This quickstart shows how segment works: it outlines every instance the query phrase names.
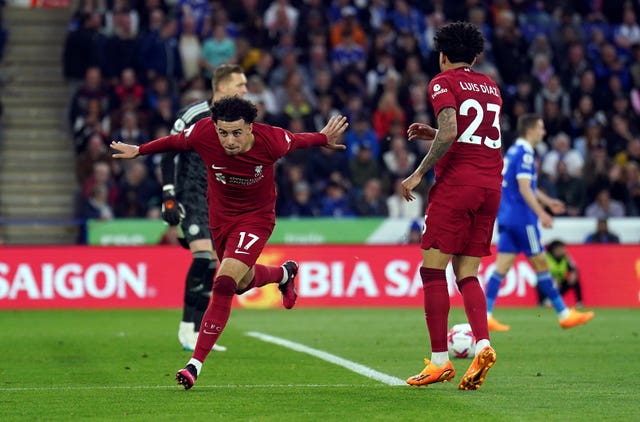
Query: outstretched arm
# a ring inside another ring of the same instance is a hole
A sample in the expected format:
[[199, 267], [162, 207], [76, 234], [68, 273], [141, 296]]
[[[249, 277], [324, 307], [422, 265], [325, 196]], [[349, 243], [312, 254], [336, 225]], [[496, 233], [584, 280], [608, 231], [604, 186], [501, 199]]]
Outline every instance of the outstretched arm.
[[323, 146], [330, 149], [337, 150], [345, 150], [346, 146], [342, 144], [338, 143], [342, 138], [341, 137], [348, 127], [346, 117], [340, 116], [333, 116], [328, 122], [324, 128], [320, 132], [306, 133], [293, 133], [286, 131], [286, 136], [290, 143], [290, 151], [313, 146]]
[[129, 159], [138, 157], [140, 155], [145, 155], [164, 152], [173, 151], [189, 150], [193, 148], [185, 135], [185, 131], [178, 134], [162, 137], [144, 144], [140, 146], [113, 141], [110, 146], [119, 153], [112, 154], [113, 158], [122, 158]]
[[[444, 156], [455, 139], [457, 135], [457, 131], [456, 110], [448, 106], [439, 112], [438, 117], [438, 129], [436, 133], [431, 147], [416, 170], [402, 182], [403, 192], [403, 196], [408, 202], [416, 198], [411, 191], [421, 182], [422, 178], [435, 164], [439, 160]], [[408, 132], [410, 141], [421, 137], [428, 138], [426, 131], [412, 125]]]
[[125, 143], [121, 142], [111, 141], [110, 147], [119, 152], [111, 154], [113, 158], [133, 159], [136, 158], [140, 155], [139, 146]]
[[326, 147], [330, 149], [339, 150], [346, 150], [346, 145], [337, 143], [342, 139], [342, 136], [347, 129], [349, 125], [345, 116], [332, 116], [326, 125], [320, 132], [327, 136], [327, 142]]

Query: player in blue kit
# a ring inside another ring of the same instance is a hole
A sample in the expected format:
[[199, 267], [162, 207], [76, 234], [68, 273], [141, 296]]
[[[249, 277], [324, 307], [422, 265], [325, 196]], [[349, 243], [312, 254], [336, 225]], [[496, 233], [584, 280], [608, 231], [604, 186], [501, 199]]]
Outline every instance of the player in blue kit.
[[534, 114], [524, 114], [518, 120], [517, 128], [519, 137], [506, 153], [504, 159], [502, 190], [502, 197], [497, 218], [498, 226], [498, 251], [495, 268], [486, 285], [487, 312], [489, 329], [496, 331], [508, 331], [510, 327], [497, 321], [492, 315], [493, 309], [501, 283], [514, 262], [518, 253], [524, 253], [536, 272], [538, 287], [550, 300], [558, 316], [561, 328], [570, 328], [586, 323], [593, 318], [594, 312], [580, 312], [566, 306], [552, 279], [544, 249], [541, 244], [540, 224], [547, 229], [553, 226], [553, 217], [544, 209], [545, 205], [554, 213], [564, 212], [564, 203], [549, 196], [537, 189], [537, 179], [534, 148], [543, 138], [546, 132], [542, 118]]

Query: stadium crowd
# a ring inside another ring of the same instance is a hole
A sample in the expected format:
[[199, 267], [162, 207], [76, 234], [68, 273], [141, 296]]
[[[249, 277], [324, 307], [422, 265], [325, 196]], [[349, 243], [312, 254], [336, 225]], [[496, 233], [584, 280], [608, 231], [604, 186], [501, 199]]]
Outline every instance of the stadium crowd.
[[491, 76], [499, 84], [504, 100], [501, 125], [504, 149], [515, 141], [515, 120], [524, 113], [538, 112], [544, 119], [548, 134], [538, 149], [540, 187], [548, 194], [567, 203], [566, 216], [613, 217], [640, 215], [640, 31], [638, 2], [613, 2], [581, 1], [467, 0], [463, 2], [400, 0], [240, 0], [233, 2], [216, 0], [82, 0], [71, 21], [64, 49], [64, 74], [73, 90], [68, 120], [77, 154], [78, 210], [79, 218], [159, 217], [161, 200], [159, 156], [124, 163], [112, 160], [107, 147], [111, 139], [139, 144], [168, 134], [179, 107], [210, 98], [211, 70], [223, 63], [240, 63], [248, 78], [248, 98], [258, 104], [259, 120], [297, 132], [320, 130], [331, 116], [342, 112], [352, 124], [345, 138], [347, 153], [324, 149], [296, 151], [278, 164], [278, 216], [308, 216], [423, 217], [429, 182], [419, 188], [420, 200], [407, 203], [399, 193], [399, 182], [412, 173], [429, 146], [426, 142], [408, 143], [405, 132], [410, 123], [434, 121], [426, 93], [430, 78], [439, 72], [437, 55], [433, 50], [433, 32], [446, 21], [467, 20], [479, 26], [486, 37], [486, 50], [474, 68]]

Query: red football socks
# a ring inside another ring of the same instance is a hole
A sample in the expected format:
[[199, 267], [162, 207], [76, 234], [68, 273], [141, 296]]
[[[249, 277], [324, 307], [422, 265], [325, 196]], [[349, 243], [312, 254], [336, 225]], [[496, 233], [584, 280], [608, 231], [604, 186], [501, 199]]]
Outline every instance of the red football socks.
[[487, 318], [487, 308], [485, 294], [477, 278], [472, 276], [458, 281], [458, 288], [462, 296], [466, 314], [475, 337], [476, 341], [484, 339], [490, 340]]
[[420, 272], [423, 284], [425, 316], [428, 330], [430, 335], [431, 347], [432, 352], [448, 352], [447, 342], [448, 322], [448, 316], [450, 308], [450, 304], [446, 278], [446, 274], [444, 270], [421, 267]]
[[211, 300], [203, 317], [193, 357], [199, 361], [204, 362], [226, 325], [230, 315], [232, 302], [236, 287], [235, 281], [230, 276], [220, 276], [215, 279], [213, 289]]
[[256, 264], [254, 266], [254, 278], [251, 284], [255, 287], [261, 287], [267, 284], [275, 283], [279, 283], [283, 279], [284, 273], [284, 268], [281, 266], [272, 266]]

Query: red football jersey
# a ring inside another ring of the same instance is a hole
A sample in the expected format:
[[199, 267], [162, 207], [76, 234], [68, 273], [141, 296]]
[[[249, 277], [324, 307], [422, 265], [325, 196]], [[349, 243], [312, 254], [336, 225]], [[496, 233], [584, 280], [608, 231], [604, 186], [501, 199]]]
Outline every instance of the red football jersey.
[[262, 217], [270, 217], [275, 221], [275, 212], [276, 190], [274, 178], [274, 163], [283, 156], [296, 149], [317, 145], [326, 145], [327, 139], [323, 133], [300, 133], [294, 134], [281, 128], [253, 122], [253, 134], [256, 141], [249, 151], [235, 156], [228, 156], [221, 145], [214, 122], [208, 118], [202, 119], [178, 134], [167, 136], [140, 146], [140, 154], [147, 154], [177, 150], [195, 150], [202, 158], [207, 168], [208, 182], [207, 200], [209, 208], [210, 227], [217, 227], [226, 223], [236, 215], [251, 213], [257, 213]]
[[429, 95], [436, 117], [443, 108], [450, 107], [456, 110], [457, 127], [458, 131], [456, 139], [447, 152], [435, 165], [436, 180], [441, 183], [452, 185], [474, 185], [499, 190], [501, 189], [503, 163], [501, 149], [500, 117], [502, 104], [501, 94], [495, 82], [485, 75], [465, 67], [445, 71], [433, 78], [429, 85]]

